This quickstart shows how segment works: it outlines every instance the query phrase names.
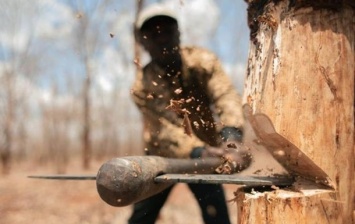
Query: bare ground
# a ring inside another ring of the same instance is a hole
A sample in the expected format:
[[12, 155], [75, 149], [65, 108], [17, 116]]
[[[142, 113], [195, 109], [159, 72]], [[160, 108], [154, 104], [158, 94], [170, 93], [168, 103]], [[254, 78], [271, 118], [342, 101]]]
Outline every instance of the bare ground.
[[[118, 224], [125, 223], [131, 211], [131, 206], [119, 208], [109, 206], [100, 199], [96, 191], [96, 186], [94, 181], [73, 181], [39, 180], [31, 179], [27, 178], [28, 175], [53, 173], [53, 167], [39, 167], [29, 163], [14, 166], [10, 175], [0, 177], [0, 223], [3, 224], [60, 224], [64, 223], [69, 224]], [[202, 222], [197, 203], [188, 189], [185, 184], [178, 184], [174, 189], [160, 215], [157, 224], [181, 224], [189, 223], [200, 224]], [[95, 163], [89, 171], [83, 171], [78, 164], [72, 164], [68, 170], [68, 173], [75, 174], [95, 174], [102, 163]], [[232, 223], [236, 223], [236, 204], [230, 201], [228, 204], [230, 211]], [[231, 199], [234, 197], [233, 193], [238, 187], [231, 185], [225, 185], [227, 199]]]

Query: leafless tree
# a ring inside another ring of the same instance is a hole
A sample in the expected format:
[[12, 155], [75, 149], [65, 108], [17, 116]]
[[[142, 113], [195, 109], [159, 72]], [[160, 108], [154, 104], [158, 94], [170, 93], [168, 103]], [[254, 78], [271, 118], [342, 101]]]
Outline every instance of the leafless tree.
[[[42, 106], [42, 124], [43, 126], [45, 143], [47, 150], [46, 160], [48, 160], [55, 165], [57, 173], [65, 173], [68, 161], [68, 135], [69, 124], [71, 117], [67, 108], [67, 104], [65, 108], [53, 99], [48, 104]], [[57, 87], [54, 85], [52, 88], [52, 97], [54, 98], [58, 96], [57, 91]]]
[[89, 7], [83, 3], [78, 3], [72, 5], [76, 14], [77, 22], [77, 27], [75, 35], [74, 46], [78, 53], [81, 62], [83, 66], [84, 78], [82, 89], [82, 133], [81, 137], [82, 147], [82, 162], [83, 168], [87, 169], [90, 167], [90, 163], [92, 156], [92, 142], [91, 140], [93, 131], [92, 128], [92, 101], [91, 94], [94, 76], [97, 71], [94, 66], [95, 55], [99, 50], [99, 48], [103, 43], [109, 34], [105, 35], [96, 33], [101, 31], [104, 24], [99, 22], [96, 18], [104, 17], [107, 8], [111, 6], [112, 1], [107, 0], [105, 1], [97, 1]]
[[[22, 136], [26, 136], [26, 128], [18, 124], [17, 118], [27, 116], [24, 113], [26, 104], [24, 96], [27, 93], [22, 81], [32, 79], [38, 68], [34, 62], [39, 59], [32, 48], [32, 43], [33, 37], [30, 35], [24, 35], [27, 29], [31, 29], [31, 21], [35, 20], [39, 9], [34, 5], [21, 1], [15, 0], [13, 1], [0, 1], [0, 15], [1, 13], [0, 25], [4, 34], [0, 43], [0, 56], [4, 59], [0, 66], [1, 91], [0, 96], [0, 130], [1, 134], [0, 143], [0, 153], [2, 165], [2, 171], [5, 175], [10, 172], [11, 159], [13, 151], [14, 145], [15, 134], [20, 132]], [[20, 143], [23, 139], [17, 137], [16, 141]], [[25, 5], [26, 11], [22, 10]], [[20, 127], [20, 131], [17, 129]]]

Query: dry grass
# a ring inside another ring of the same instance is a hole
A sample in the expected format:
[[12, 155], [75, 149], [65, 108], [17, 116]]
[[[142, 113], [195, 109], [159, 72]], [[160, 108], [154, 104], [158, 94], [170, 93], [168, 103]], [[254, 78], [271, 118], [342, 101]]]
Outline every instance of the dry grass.
[[[131, 206], [119, 208], [112, 207], [106, 204], [99, 198], [94, 181], [66, 181], [40, 180], [28, 179], [27, 175], [52, 173], [54, 169], [50, 167], [37, 167], [30, 163], [25, 163], [13, 168], [12, 173], [8, 176], [1, 177], [0, 182], [0, 223], [7, 224], [26, 224], [30, 223], [37, 224], [78, 224], [93, 223], [97, 224], [120, 223], [125, 223], [131, 211]], [[178, 184], [174, 189], [162, 211], [159, 220], [157, 224], [173, 223], [180, 224], [188, 222], [197, 224], [202, 223], [197, 204], [186, 185]], [[95, 163], [90, 171], [85, 172], [78, 166], [81, 164], [71, 164], [68, 173], [77, 174], [90, 173], [95, 174], [102, 163]], [[236, 186], [229, 185], [225, 187], [227, 199], [233, 198], [233, 193], [236, 189]], [[236, 204], [229, 203], [232, 221], [236, 224]]]

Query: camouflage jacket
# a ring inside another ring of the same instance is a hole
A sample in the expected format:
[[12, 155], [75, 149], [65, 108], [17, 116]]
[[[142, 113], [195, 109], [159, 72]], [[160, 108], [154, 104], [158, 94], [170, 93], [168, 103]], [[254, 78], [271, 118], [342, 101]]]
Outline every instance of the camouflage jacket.
[[[220, 62], [214, 54], [204, 49], [192, 47], [186, 47], [181, 49], [183, 65], [182, 73], [173, 77], [165, 73], [165, 71], [157, 65], [151, 62], [145, 66], [142, 72], [138, 74], [132, 88], [132, 96], [135, 103], [141, 111], [144, 124], [143, 131], [143, 137], [146, 149], [148, 155], [157, 155], [165, 157], [178, 158], [188, 158], [194, 147], [202, 147], [207, 144], [213, 146], [218, 146], [221, 142], [220, 130], [224, 127], [241, 127], [243, 123], [243, 118], [241, 106], [241, 100], [230, 80], [223, 70]], [[168, 109], [172, 99], [179, 103]], [[190, 124], [191, 129], [191, 133], [186, 133], [187, 129]]]

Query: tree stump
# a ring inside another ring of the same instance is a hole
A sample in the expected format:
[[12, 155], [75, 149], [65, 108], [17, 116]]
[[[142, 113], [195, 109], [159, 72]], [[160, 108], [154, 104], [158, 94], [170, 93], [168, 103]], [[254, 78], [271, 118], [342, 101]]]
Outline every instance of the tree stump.
[[238, 204], [238, 223], [352, 223], [354, 208], [354, 87], [355, 61], [355, 2], [348, 0], [296, 0], [248, 0], [248, 16], [251, 33], [247, 75], [245, 82], [243, 101], [251, 106], [254, 112], [260, 112], [269, 116], [278, 132], [299, 148], [319, 166], [324, 170], [335, 184], [336, 188], [334, 192], [324, 191], [314, 184], [310, 183], [299, 183], [298, 192], [289, 190], [275, 190], [267, 192], [248, 192], [242, 187], [236, 194], [236, 200]]

